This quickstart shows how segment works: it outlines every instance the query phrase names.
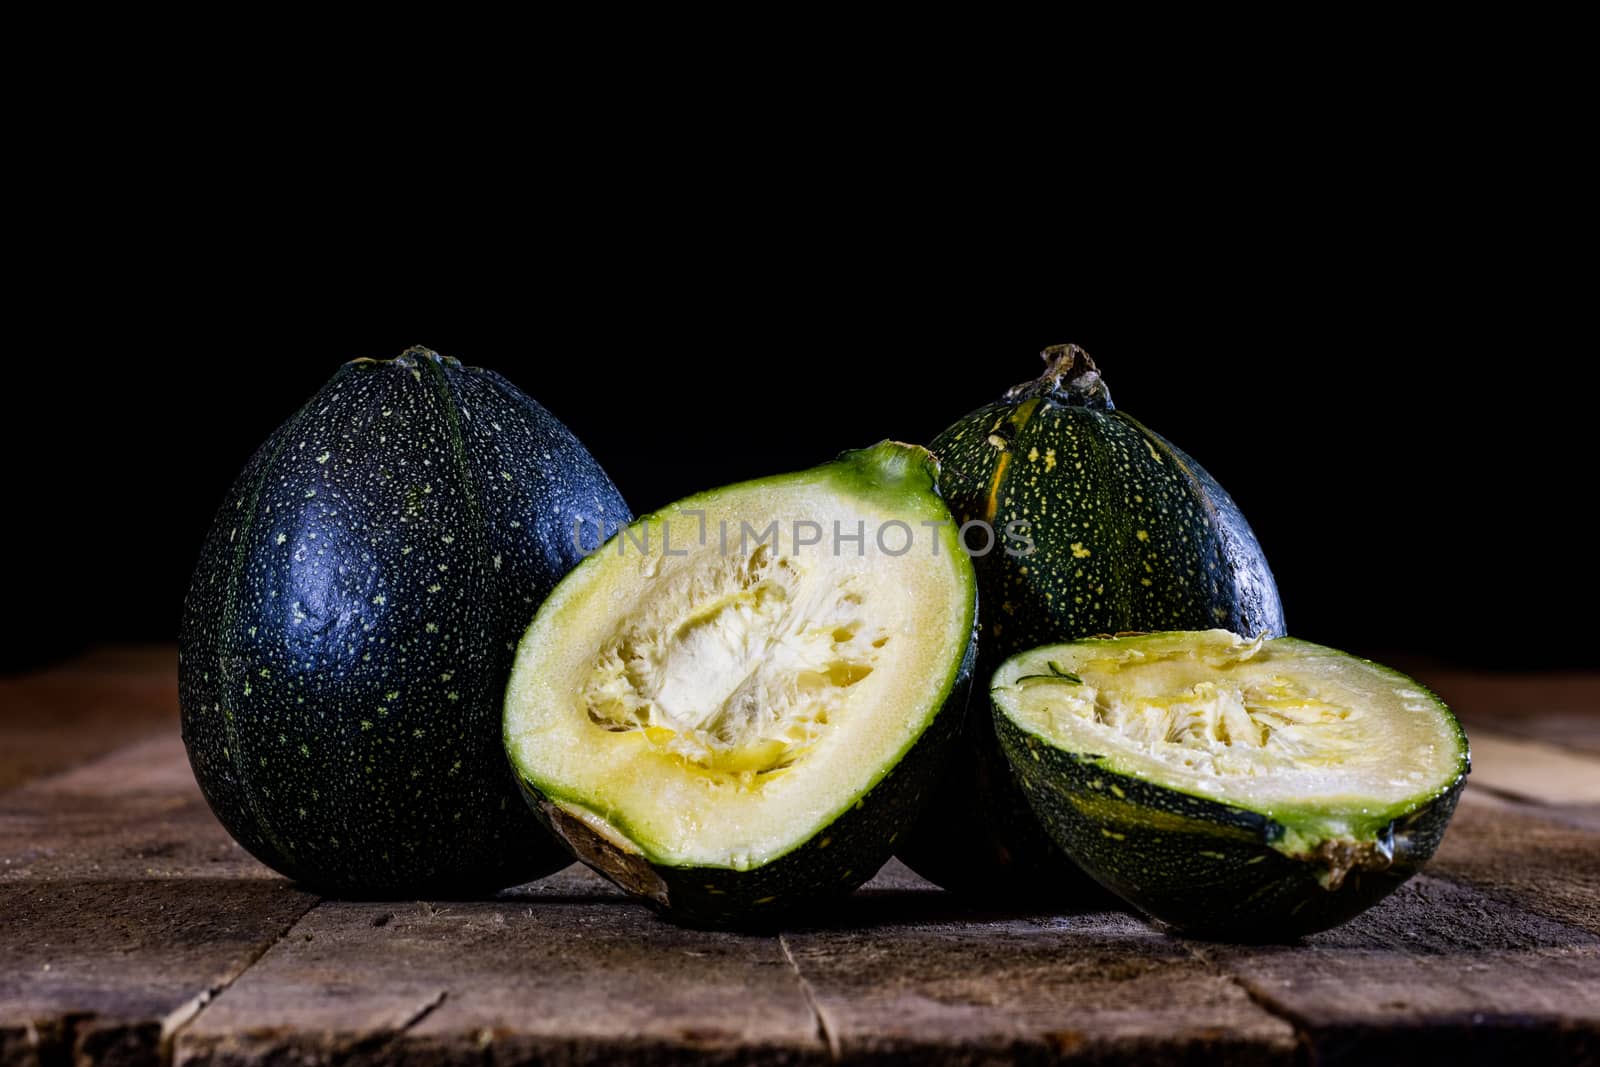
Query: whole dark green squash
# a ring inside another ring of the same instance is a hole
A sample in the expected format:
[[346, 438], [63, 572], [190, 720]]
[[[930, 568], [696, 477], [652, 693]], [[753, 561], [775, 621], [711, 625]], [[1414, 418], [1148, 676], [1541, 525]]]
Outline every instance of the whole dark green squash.
[[[1046, 373], [957, 421], [930, 444], [941, 465], [940, 489], [958, 522], [985, 522], [994, 530], [993, 547], [975, 560], [983, 619], [977, 676], [984, 688], [1001, 661], [1026, 648], [1089, 636], [1134, 631], [1225, 629], [1247, 635], [1283, 635], [1284, 618], [1276, 587], [1258, 541], [1233, 500], [1193, 459], [1114, 405], [1105, 381], [1087, 353], [1072, 344], [1045, 349]], [[988, 707], [975, 696], [961, 752], [898, 854], [913, 870], [949, 889], [976, 894], [1060, 902], [1100, 892], [1053, 844], [1036, 822], [996, 740]], [[967, 543], [980, 553], [989, 538], [973, 529]]]
[[194, 773], [209, 804], [235, 839], [269, 866], [318, 890], [343, 895], [384, 896], [486, 891], [538, 877], [570, 862], [522, 802], [501, 747], [501, 703], [516, 641], [542, 600], [606, 528], [632, 517], [599, 464], [561, 422], [499, 375], [414, 347], [394, 360], [349, 362], [256, 452], [225, 499], [203, 548], [184, 606], [180, 643], [181, 727]]

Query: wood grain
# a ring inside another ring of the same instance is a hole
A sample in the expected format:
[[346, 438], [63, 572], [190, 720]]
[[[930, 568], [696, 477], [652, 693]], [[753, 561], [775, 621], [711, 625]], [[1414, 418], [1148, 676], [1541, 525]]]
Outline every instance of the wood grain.
[[432, 1063], [1190, 1063], [1600, 1063], [1600, 805], [1588, 803], [1600, 737], [1600, 677], [1424, 677], [1462, 710], [1478, 748], [1478, 771], [1428, 872], [1355, 921], [1292, 946], [1224, 945], [1172, 938], [1129, 913], [991, 914], [969, 910], [895, 863], [823, 921], [776, 936], [688, 932], [655, 917], [579, 866], [485, 901], [417, 903], [320, 902], [265, 869], [229, 840], [196, 791], [177, 733], [170, 649], [101, 653], [71, 667], [0, 684], [0, 1064], [274, 1064], [417, 1061]]
[[1436, 877], [1471, 886], [1507, 906], [1535, 912], [1595, 934], [1600, 934], [1600, 832], [1555, 820], [1532, 808], [1468, 789], [1439, 850], [1426, 870]]
[[190, 1017], [204, 1000], [236, 977], [316, 901], [272, 874], [234, 845], [204, 806], [176, 736], [168, 735], [132, 746], [103, 759], [13, 790], [0, 798], [0, 914], [6, 918], [0, 953], [0, 1062], [45, 1064], [75, 1061], [117, 1064], [159, 1063], [165, 1035]]
[[827, 1058], [811, 1008], [776, 938], [683, 930], [577, 879], [575, 898], [549, 892], [521, 900], [407, 905], [325, 903], [310, 914], [177, 1038], [178, 1064], [239, 1065], [285, 1062], [378, 1062], [393, 1059], [459, 1062], [654, 1063], [820, 1063]]
[[177, 728], [176, 650], [167, 646], [101, 649], [29, 674], [0, 678], [0, 791], [103, 756], [133, 741]]
[[158, 878], [263, 879], [272, 873], [236, 845], [216, 821], [195, 784], [180, 740], [173, 732], [132, 745], [92, 763], [32, 783], [0, 796], [0, 881], [139, 880]]
[[149, 1063], [159, 1060], [163, 1035], [239, 974], [304, 912], [311, 901], [281, 880], [115, 879], [23, 882], [0, 885], [0, 911], [10, 929], [0, 945], [0, 1043], [20, 1061], [46, 1063], [70, 1052], [75, 1059], [104, 1063]]
[[929, 886], [922, 892], [859, 893], [829, 927], [785, 933], [784, 943], [810, 988], [833, 1049], [845, 1061], [883, 1063], [1111, 1062], [1137, 1064], [1195, 1063], [1213, 1059], [1231, 1064], [1293, 1063], [1295, 1036], [1292, 1027], [1251, 1001], [1245, 990], [1139, 919], [1120, 912], [1028, 916], [972, 915]]
[[1475, 728], [1486, 728], [1504, 734], [1545, 742], [1564, 749], [1600, 755], [1600, 671], [1574, 671], [1533, 674], [1475, 671], [1424, 663], [1395, 664], [1422, 681], [1444, 699], [1467, 726], [1470, 735]]
[[1386, 901], [1343, 926], [1292, 946], [1245, 946], [1192, 943], [1196, 955], [1237, 979], [1256, 1001], [1295, 1024], [1317, 1063], [1585, 1063], [1600, 1055], [1600, 937], [1532, 911], [1511, 907], [1469, 887], [1424, 875], [1411, 881]]
[[1600, 757], [1581, 750], [1567, 750], [1545, 742], [1504, 735], [1481, 727], [1470, 733], [1473, 784], [1479, 788], [1544, 805], [1573, 805], [1600, 806]]

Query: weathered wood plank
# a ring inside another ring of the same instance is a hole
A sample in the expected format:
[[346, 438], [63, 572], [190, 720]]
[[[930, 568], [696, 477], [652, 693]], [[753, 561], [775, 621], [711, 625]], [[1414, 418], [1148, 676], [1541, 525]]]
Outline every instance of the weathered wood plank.
[[784, 934], [784, 944], [809, 987], [833, 1049], [845, 1061], [921, 1064], [1009, 1062], [1190, 1063], [1212, 1058], [1232, 1064], [1293, 1062], [1295, 1036], [1291, 1027], [1252, 1002], [1236, 983], [1215, 973], [1178, 944], [1131, 915], [1111, 911], [1055, 916], [975, 916], [960, 910], [944, 893], [902, 890], [860, 893], [846, 903], [830, 925]]
[[193, 780], [181, 742], [174, 732], [132, 745], [94, 762], [0, 795], [0, 882], [30, 880], [181, 878], [266, 878], [272, 874], [236, 845], [212, 816]]
[[178, 727], [176, 650], [166, 646], [96, 650], [50, 668], [15, 677], [0, 678], [0, 790], [98, 758], [138, 739]]
[[5, 923], [0, 945], [0, 1052], [8, 1063], [96, 1062], [137, 1064], [160, 1062], [162, 1035], [191, 1015], [197, 1003], [232, 980], [316, 901], [275, 876], [234, 845], [208, 811], [189, 773], [180, 742], [170, 733], [58, 775], [32, 782], [0, 797], [0, 913]]
[[1480, 727], [1557, 746], [1567, 750], [1600, 754], [1600, 672], [1589, 671], [1547, 672], [1534, 674], [1475, 671], [1425, 664], [1412, 664], [1405, 668], [1439, 694], [1464, 721], [1470, 734]]
[[1197, 955], [1238, 979], [1257, 1001], [1297, 1024], [1318, 1064], [1449, 1062], [1453, 1064], [1592, 1062], [1600, 1053], [1600, 935], [1495, 900], [1472, 888], [1423, 875], [1356, 920], [1293, 946], [1245, 946], [1190, 942]]
[[[1228, 946], [1176, 940], [1121, 912], [1052, 916], [970, 914], [895, 863], [826, 922], [771, 938], [685, 931], [658, 920], [579, 867], [487, 902], [324, 905], [268, 872], [225, 837], [195, 790], [177, 735], [169, 649], [90, 660], [89, 667], [0, 682], [0, 1062], [214, 1063], [419, 1059], [441, 1062], [819, 1062], [829, 1059], [924, 1063], [1049, 1060], [1156, 1063], [1214, 1056], [1233, 1062], [1488, 1062], [1600, 1061], [1600, 833], [1600, 807], [1579, 807], [1600, 742], [1600, 676], [1510, 679], [1420, 674], [1464, 714], [1479, 750], [1475, 779], [1429, 873], [1357, 921], [1294, 946]], [[1485, 788], [1543, 800], [1545, 807], [1492, 796]], [[1549, 742], [1498, 748], [1506, 734]]]
[[1115, 914], [1056, 919], [993, 919], [969, 923], [945, 913], [952, 902], [895, 865], [837, 916], [839, 924], [773, 938], [687, 931], [662, 922], [576, 869], [493, 902], [434, 905], [322, 904], [176, 1038], [176, 1056], [181, 1064], [414, 1060], [433, 1062], [818, 1062], [829, 1058], [963, 1064], [987, 1057], [1178, 1063], [1207, 1052], [1230, 1055], [1230, 1062], [1290, 1062], [1293, 1032], [1171, 942], [1131, 917]]
[[1539, 809], [1502, 800], [1468, 787], [1439, 850], [1426, 870], [1433, 876], [1467, 885], [1512, 908], [1530, 910], [1600, 936], [1600, 833], [1549, 817]]
[[1594, 1062], [1600, 1059], [1600, 835], [1551, 818], [1542, 808], [1504, 800], [1469, 785], [1439, 852], [1423, 875], [1356, 920], [1293, 946], [1235, 946], [1190, 942], [1196, 953], [1238, 979], [1257, 1001], [1296, 1023], [1318, 1063], [1410, 1063]]
[[446, 1063], [806, 1063], [827, 1059], [814, 1016], [776, 938], [683, 930], [614, 895], [589, 876], [574, 872], [501, 901], [430, 904], [324, 903], [304, 918], [245, 975], [176, 1037], [177, 1064], [244, 1065], [298, 1062], [385, 1062], [398, 1059]]
[[1472, 767], [1471, 781], [1479, 788], [1547, 805], [1600, 805], [1600, 756], [1578, 751], [1569, 751], [1541, 741], [1512, 737], [1480, 727], [1471, 731]]
[[0, 885], [0, 911], [8, 930], [0, 945], [0, 1045], [22, 1062], [44, 1062], [70, 1051], [78, 1060], [100, 1063], [158, 1063], [164, 1030], [184, 1020], [196, 1001], [225, 986], [305, 911], [310, 900], [280, 879], [168, 879], [88, 881], [23, 881]]

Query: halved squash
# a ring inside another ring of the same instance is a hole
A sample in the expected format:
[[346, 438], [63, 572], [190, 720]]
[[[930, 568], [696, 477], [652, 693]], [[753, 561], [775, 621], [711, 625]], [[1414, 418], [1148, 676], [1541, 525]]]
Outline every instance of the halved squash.
[[759, 921], [855, 888], [887, 859], [960, 726], [973, 658], [976, 581], [936, 488], [937, 464], [922, 448], [886, 442], [812, 470], [752, 481], [696, 495], [635, 522], [577, 568], [546, 601], [521, 641], [506, 698], [504, 728], [510, 761], [535, 810], [579, 856], [628, 890], [687, 922], [714, 924]]
[[1090, 640], [1033, 649], [1006, 660], [991, 681], [996, 731], [1034, 812], [1059, 846], [1098, 881], [1146, 912], [1185, 931], [1246, 940], [1274, 940], [1319, 930], [1348, 919], [1399, 886], [1433, 854], [1454, 809], [1470, 763], [1466, 737], [1448, 709], [1418, 682], [1372, 662], [1294, 638], [1245, 638], [1215, 629]]

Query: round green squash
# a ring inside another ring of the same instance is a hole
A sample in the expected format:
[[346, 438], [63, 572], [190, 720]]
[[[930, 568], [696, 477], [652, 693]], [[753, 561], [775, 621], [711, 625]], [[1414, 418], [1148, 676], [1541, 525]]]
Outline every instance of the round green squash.
[[184, 606], [180, 638], [180, 696], [183, 736], [197, 781], [216, 815], [239, 843], [279, 872], [329, 894], [376, 897], [489, 891], [540, 876], [570, 862], [520, 800], [500, 742], [500, 708], [517, 638], [549, 591], [602, 538], [599, 530], [630, 520], [626, 505], [598, 463], [562, 423], [499, 375], [414, 347], [394, 360], [349, 362], [257, 451], [227, 495], [203, 547]]
[[[1260, 545], [1232, 498], [1191, 457], [1114, 405], [1104, 379], [1087, 353], [1072, 344], [1045, 349], [1046, 373], [958, 420], [930, 444], [941, 463], [940, 489], [958, 522], [988, 524], [993, 545], [975, 560], [983, 617], [977, 677], [986, 681], [1009, 655], [1035, 646], [1097, 635], [1134, 631], [1226, 629], [1240, 634], [1277, 636], [1286, 632], [1278, 592]], [[953, 762], [919, 824], [899, 848], [898, 856], [921, 875], [951, 890], [993, 897], [1061, 902], [1098, 896], [1099, 891], [1041, 830], [1008, 767], [988, 715], [973, 714], [966, 721], [965, 758]], [[983, 552], [990, 538], [974, 527], [966, 537], [974, 553]]]

